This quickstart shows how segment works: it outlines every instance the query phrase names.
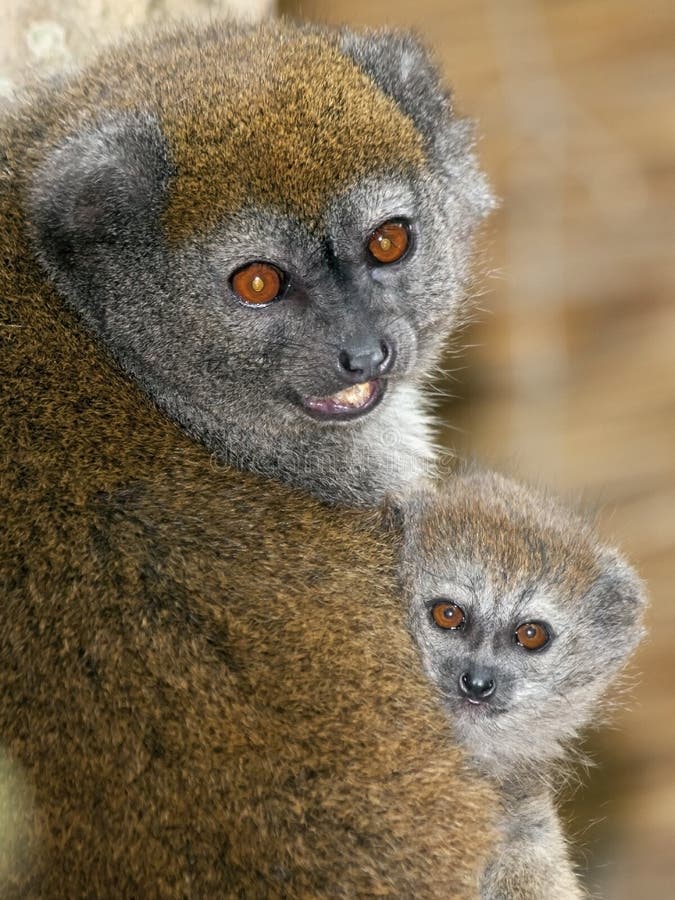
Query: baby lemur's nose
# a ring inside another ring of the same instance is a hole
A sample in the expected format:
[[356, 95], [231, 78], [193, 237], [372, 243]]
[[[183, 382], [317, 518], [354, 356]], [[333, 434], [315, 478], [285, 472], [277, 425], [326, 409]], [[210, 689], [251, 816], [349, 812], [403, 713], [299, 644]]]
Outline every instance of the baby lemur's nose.
[[461, 674], [459, 680], [459, 688], [461, 693], [474, 700], [487, 700], [495, 691], [496, 685], [494, 680], [487, 671], [480, 669], [474, 669]]
[[393, 344], [386, 340], [373, 340], [368, 342], [361, 341], [341, 349], [338, 355], [338, 366], [342, 377], [353, 383], [357, 383], [370, 380], [387, 374], [391, 369], [394, 361], [395, 351]]

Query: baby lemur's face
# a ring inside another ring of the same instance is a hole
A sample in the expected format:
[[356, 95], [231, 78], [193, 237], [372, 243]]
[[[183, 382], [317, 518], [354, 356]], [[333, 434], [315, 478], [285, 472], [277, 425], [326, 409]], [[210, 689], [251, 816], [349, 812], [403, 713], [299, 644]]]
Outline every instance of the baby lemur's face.
[[436, 493], [425, 492], [413, 502], [406, 517], [403, 574], [411, 599], [411, 621], [427, 672], [438, 688], [460, 740], [490, 771], [505, 775], [521, 764], [543, 763], [560, 755], [565, 743], [596, 716], [597, 702], [640, 639], [643, 596], [638, 578], [616, 553], [601, 545], [586, 525], [550, 500], [495, 475], [477, 474], [455, 478]]
[[[118, 49], [98, 67], [97, 80], [71, 90], [86, 90], [87, 108], [101, 106], [95, 122], [73, 121], [46, 152], [30, 189], [29, 213], [40, 254], [64, 295], [159, 404], [211, 448], [242, 463], [285, 478], [330, 499], [376, 500], [384, 489], [417, 474], [417, 457], [429, 452], [426, 427], [416, 390], [437, 360], [444, 341], [459, 319], [469, 277], [470, 239], [475, 225], [491, 206], [491, 195], [476, 165], [465, 125], [456, 118], [425, 51], [411, 39], [393, 34], [358, 34], [278, 23], [248, 28], [213, 27], [196, 33], [193, 45], [162, 33], [141, 48]], [[147, 79], [138, 59], [157, 57]], [[156, 70], [166, 71], [165, 82], [153, 77]]]

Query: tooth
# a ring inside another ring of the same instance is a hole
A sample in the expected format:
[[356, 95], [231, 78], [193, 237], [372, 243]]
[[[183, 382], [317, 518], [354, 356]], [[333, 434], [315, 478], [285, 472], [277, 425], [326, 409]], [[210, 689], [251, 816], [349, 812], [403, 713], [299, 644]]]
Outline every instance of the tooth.
[[369, 398], [371, 391], [370, 383], [361, 383], [346, 389], [334, 395], [333, 399], [348, 406], [357, 407], [362, 405]]

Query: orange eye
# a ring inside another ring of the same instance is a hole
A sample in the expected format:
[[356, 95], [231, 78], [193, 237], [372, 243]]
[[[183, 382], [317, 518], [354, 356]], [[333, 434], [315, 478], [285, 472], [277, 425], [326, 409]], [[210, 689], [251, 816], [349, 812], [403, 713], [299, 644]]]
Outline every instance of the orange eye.
[[550, 634], [547, 628], [543, 624], [535, 622], [522, 623], [516, 630], [515, 635], [517, 643], [525, 649], [531, 651], [536, 651], [541, 649], [549, 643], [550, 639]]
[[442, 629], [453, 630], [460, 628], [466, 621], [466, 617], [464, 611], [457, 605], [449, 601], [442, 600], [434, 603], [431, 609], [431, 613], [435, 624]]
[[251, 305], [261, 305], [269, 303], [278, 297], [283, 287], [283, 275], [280, 271], [270, 264], [262, 262], [253, 262], [236, 271], [231, 279], [231, 286], [237, 296], [244, 302]]
[[367, 247], [370, 254], [378, 263], [389, 264], [400, 260], [405, 254], [408, 249], [410, 241], [410, 235], [408, 227], [403, 222], [390, 221], [379, 226], [369, 237]]

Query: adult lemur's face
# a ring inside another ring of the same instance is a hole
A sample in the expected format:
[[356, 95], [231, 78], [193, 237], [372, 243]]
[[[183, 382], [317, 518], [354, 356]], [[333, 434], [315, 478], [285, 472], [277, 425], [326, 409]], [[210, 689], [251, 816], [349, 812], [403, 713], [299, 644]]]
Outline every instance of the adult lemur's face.
[[[210, 447], [270, 470], [275, 455], [323, 453], [336, 472], [359, 445], [371, 443], [375, 432], [363, 423], [377, 421], [391, 432], [399, 419], [409, 446], [424, 425], [410, 390], [427, 375], [458, 318], [469, 277], [470, 237], [476, 222], [492, 204], [489, 192], [477, 169], [464, 125], [457, 120], [424, 51], [410, 39], [390, 34], [364, 35], [277, 24], [250, 29], [214, 27], [196, 33], [193, 47], [162, 33], [143, 46], [113, 52], [92, 84], [85, 75], [70, 88], [70, 108], [77, 108], [77, 91], [86, 93], [88, 109], [100, 104], [100, 115], [92, 122], [64, 116], [39, 159], [30, 192], [29, 214], [39, 251], [61, 291], [156, 401]], [[165, 57], [176, 57], [163, 82], [147, 76], [138, 60], [158, 53]], [[287, 458], [280, 466], [282, 476], [294, 481]]]
[[615, 553], [602, 546], [587, 525], [551, 501], [507, 480], [485, 474], [458, 478], [436, 494], [426, 493], [422, 504], [414, 506], [407, 519], [404, 574], [411, 597], [411, 622], [428, 673], [438, 688], [459, 738], [490, 771], [503, 775], [555, 758], [577, 730], [591, 721], [599, 697], [605, 692], [641, 636], [642, 589], [635, 575]]
[[165, 377], [202, 407], [218, 411], [251, 403], [257, 412], [292, 428], [317, 429], [347, 424], [372, 413], [381, 402], [387, 402], [403, 381], [419, 382], [433, 363], [459, 304], [465, 272], [454, 254], [452, 229], [430, 183], [411, 174], [372, 176], [331, 199], [320, 225], [313, 229], [274, 210], [243, 209], [227, 219], [215, 234], [177, 249], [172, 264], [179, 302], [170, 304], [171, 326], [164, 317], [151, 339], [158, 342], [167, 326], [183, 336], [181, 358], [166, 366]]

